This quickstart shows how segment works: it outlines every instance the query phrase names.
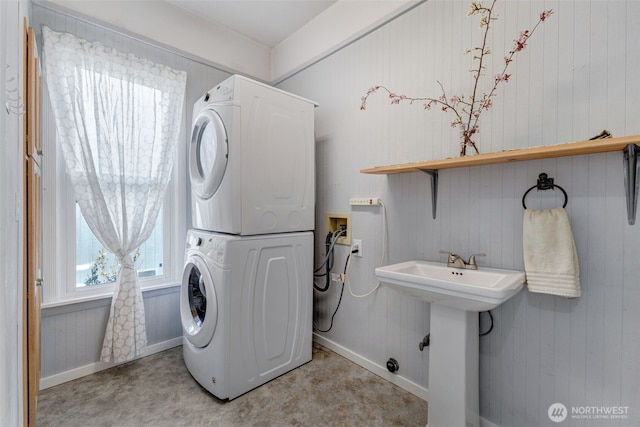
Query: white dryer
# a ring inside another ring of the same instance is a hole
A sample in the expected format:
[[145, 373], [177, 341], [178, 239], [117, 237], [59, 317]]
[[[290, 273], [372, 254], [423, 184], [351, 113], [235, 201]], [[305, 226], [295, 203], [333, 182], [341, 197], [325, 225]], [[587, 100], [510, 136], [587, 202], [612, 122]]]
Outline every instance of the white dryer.
[[232, 399], [311, 360], [312, 342], [312, 282], [313, 234], [308, 232], [246, 237], [191, 230], [187, 234], [185, 264], [182, 283], [180, 308], [183, 331], [183, 351], [185, 363], [192, 376], [205, 388], [220, 399]]
[[234, 75], [209, 91], [194, 104], [193, 123], [189, 154], [189, 167], [192, 193], [192, 227], [199, 229], [241, 235], [250, 235], [314, 230], [315, 184], [314, 102], [240, 76]]

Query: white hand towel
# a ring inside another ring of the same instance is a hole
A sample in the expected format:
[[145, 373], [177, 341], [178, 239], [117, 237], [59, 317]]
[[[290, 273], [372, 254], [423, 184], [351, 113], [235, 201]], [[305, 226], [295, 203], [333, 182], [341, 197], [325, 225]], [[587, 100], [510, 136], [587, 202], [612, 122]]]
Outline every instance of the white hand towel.
[[524, 263], [528, 289], [532, 292], [550, 294], [572, 298], [581, 296], [578, 260], [574, 241], [568, 217], [563, 207], [541, 211], [525, 209], [523, 224], [523, 249]]

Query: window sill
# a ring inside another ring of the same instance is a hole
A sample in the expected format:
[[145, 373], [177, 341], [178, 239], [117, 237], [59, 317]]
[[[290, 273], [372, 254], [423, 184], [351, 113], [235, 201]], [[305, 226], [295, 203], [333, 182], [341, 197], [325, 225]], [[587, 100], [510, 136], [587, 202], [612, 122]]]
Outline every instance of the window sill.
[[[42, 304], [40, 309], [45, 309], [65, 306], [75, 304], [88, 302], [111, 298], [113, 294], [112, 290], [104, 293], [89, 295], [66, 298], [65, 299]], [[144, 287], [142, 290], [143, 294], [147, 292], [177, 287], [181, 287], [181, 283], [165, 283], [163, 284], [156, 284]]]

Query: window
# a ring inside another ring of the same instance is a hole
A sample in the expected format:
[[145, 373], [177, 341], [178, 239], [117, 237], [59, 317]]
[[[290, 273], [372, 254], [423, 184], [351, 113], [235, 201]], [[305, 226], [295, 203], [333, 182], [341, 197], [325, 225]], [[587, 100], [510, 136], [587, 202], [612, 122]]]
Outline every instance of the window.
[[[44, 203], [45, 215], [44, 226], [45, 264], [44, 268], [43, 305], [45, 307], [111, 296], [114, 288], [114, 279], [119, 269], [116, 257], [105, 251], [87, 224], [74, 198], [73, 187], [63, 159], [62, 150], [56, 140], [55, 122], [44, 120], [42, 126], [43, 138], [43, 151], [49, 155], [43, 156], [44, 168]], [[184, 256], [184, 236], [186, 232], [186, 195], [183, 189], [187, 188], [185, 171], [187, 146], [185, 133], [181, 133], [171, 177], [164, 200], [151, 236], [138, 250], [135, 262], [140, 284], [143, 290], [180, 285], [182, 261]], [[141, 86], [141, 99], [151, 99], [148, 89]], [[183, 117], [182, 128], [186, 128], [186, 117]], [[47, 101], [42, 109], [51, 109]]]
[[[105, 249], [91, 230], [84, 217], [77, 202], [75, 208], [75, 287], [96, 286], [114, 283], [117, 279], [120, 267], [117, 257]], [[139, 278], [149, 278], [162, 276], [164, 255], [163, 250], [163, 214], [160, 210], [152, 235], [133, 255], [135, 265]], [[154, 117], [158, 110], [155, 105], [162, 96], [161, 90], [142, 84], [134, 83], [130, 85], [132, 90], [128, 93], [130, 98], [129, 102], [137, 111], [138, 122], [156, 122], [156, 132], [161, 133], [162, 117]], [[95, 85], [103, 85], [109, 87], [120, 87], [124, 81], [107, 73], [101, 73], [95, 70], [80, 69], [82, 76], [82, 81], [95, 81]], [[86, 93], [87, 111], [94, 103], [93, 92]], [[134, 175], [127, 175], [127, 180], [132, 182], [140, 178]], [[88, 120], [88, 125], [94, 125], [94, 121]]]
[[[44, 161], [55, 166], [55, 170], [43, 170], [56, 177], [55, 185], [48, 188], [45, 192], [55, 189], [55, 199], [48, 203], [45, 193], [45, 217], [55, 218], [55, 221], [45, 221], [44, 233], [45, 241], [45, 284], [43, 288], [43, 307], [52, 306], [73, 302], [111, 296], [113, 292], [114, 282], [102, 279], [92, 285], [86, 284], [91, 272], [91, 267], [101, 255], [102, 246], [86, 223], [75, 200], [70, 180], [67, 175], [65, 165], [60, 153], [52, 158], [43, 157]], [[142, 289], [145, 290], [179, 285], [181, 281], [182, 265], [184, 254], [184, 237], [186, 230], [186, 199], [185, 192], [178, 189], [186, 187], [184, 168], [186, 153], [179, 152], [176, 161], [163, 206], [160, 211], [152, 235], [141, 247], [135, 264]], [[105, 271], [113, 275], [119, 267], [113, 255], [107, 254], [104, 260]], [[49, 129], [44, 130], [55, 135], [55, 125], [51, 124]], [[56, 223], [57, 227], [47, 227], [48, 224]], [[53, 145], [55, 140], [42, 143]], [[179, 146], [186, 151], [184, 143]]]
[[[76, 237], [75, 266], [76, 276], [75, 281], [76, 287], [93, 286], [115, 282], [119, 270], [119, 264], [115, 256], [104, 249], [89, 227], [84, 218], [79, 207], [76, 202], [75, 227]], [[153, 232], [147, 241], [137, 250], [133, 256], [139, 279], [163, 276], [163, 212], [160, 210]]]

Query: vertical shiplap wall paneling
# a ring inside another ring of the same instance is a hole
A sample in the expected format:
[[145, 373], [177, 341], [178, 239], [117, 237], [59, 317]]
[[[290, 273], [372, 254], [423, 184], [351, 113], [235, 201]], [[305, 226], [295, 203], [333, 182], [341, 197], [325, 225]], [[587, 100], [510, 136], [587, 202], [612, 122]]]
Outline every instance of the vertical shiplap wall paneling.
[[[575, 50], [574, 46], [575, 8], [575, 2], [559, 2], [554, 5], [554, 12], [553, 19], [557, 20], [557, 26], [549, 26], [545, 30], [546, 35], [549, 27], [551, 27], [558, 47], [558, 58], [548, 57], [547, 64], [558, 61], [556, 80], [550, 77], [547, 81], [549, 85], [547, 90], [557, 92], [557, 104], [549, 108], [555, 108], [555, 116], [550, 113], [544, 127], [553, 126], [557, 127], [557, 142], [572, 140], [573, 133], [573, 123], [574, 109], [566, 106], [574, 103], [574, 70]], [[549, 145], [552, 141], [545, 141]]]
[[[538, 323], [530, 325], [533, 333], [539, 333], [539, 342], [536, 351], [539, 367], [537, 397], [537, 406], [531, 406], [530, 412], [534, 414], [541, 408], [547, 407], [556, 401], [548, 393], [554, 388], [555, 354], [556, 336], [557, 332], [556, 327], [557, 323], [556, 318], [559, 308], [554, 298], [542, 297], [539, 301], [539, 312]], [[571, 159], [546, 159], [541, 162], [539, 171], [547, 170], [565, 190], [571, 181], [565, 177], [570, 168]], [[559, 191], [555, 191], [547, 197], [552, 201], [549, 207], [562, 206], [563, 196]], [[536, 180], [536, 171], [532, 171], [531, 186]], [[543, 195], [539, 193], [538, 197], [543, 201]], [[544, 419], [544, 412], [540, 418]]]
[[[392, 329], [388, 330], [387, 342], [391, 344], [388, 350], [388, 356], [395, 358], [400, 366], [399, 375], [407, 375], [410, 379], [413, 371], [409, 364], [411, 357], [408, 351], [410, 338], [412, 330], [411, 325], [412, 307], [415, 302], [408, 298], [389, 293], [388, 312], [393, 320]], [[390, 50], [390, 71], [388, 79], [390, 89], [398, 93], [411, 95], [415, 94], [416, 88], [411, 83], [411, 76], [415, 71], [409, 69], [414, 66], [412, 60], [418, 52], [409, 53], [408, 48], [411, 43], [410, 25], [410, 16], [406, 15], [400, 18], [399, 25], [391, 27], [389, 34], [391, 42], [398, 40], [405, 40], [404, 44], [397, 44]], [[387, 143], [393, 144], [397, 148], [394, 153], [395, 160], [402, 162], [408, 157], [415, 156], [414, 127], [409, 125], [414, 121], [414, 112], [412, 107], [408, 105], [398, 105], [391, 108], [390, 125], [391, 132]], [[392, 240], [397, 242], [400, 257], [415, 251], [415, 243], [414, 236], [402, 234], [402, 238], [398, 240], [399, 234], [395, 234]], [[417, 177], [408, 174], [402, 180], [398, 190], [402, 200], [406, 200], [413, 183]], [[412, 219], [404, 209], [398, 209], [394, 217], [408, 227], [412, 227]], [[390, 230], [399, 230], [394, 227]]]
[[180, 295], [179, 288], [171, 288], [167, 290], [157, 291], [151, 296], [145, 297], [145, 312], [146, 318], [155, 320], [149, 323], [148, 328], [148, 341], [151, 343], [159, 343], [182, 335], [181, 323], [176, 321], [179, 317], [179, 303]]
[[[206, 91], [228, 77], [229, 73], [141, 41], [126, 35], [38, 5], [33, 5], [34, 25], [40, 32], [41, 25], [46, 25], [57, 31], [69, 32], [85, 39], [99, 41], [104, 45], [188, 72], [187, 80], [183, 137], [179, 143], [179, 149], [183, 152], [176, 158], [185, 160], [188, 143], [193, 103]], [[98, 362], [109, 310], [110, 299], [76, 304], [61, 307], [45, 308], [43, 312], [42, 329], [42, 376], [47, 377]], [[156, 344], [179, 337], [182, 333], [179, 316], [179, 292], [177, 287], [166, 290], [145, 292], [146, 321], [149, 344]], [[43, 112], [43, 136], [55, 137], [55, 124], [47, 102], [48, 96], [45, 92]], [[186, 226], [190, 226], [190, 208], [188, 204], [182, 210], [186, 215]], [[50, 267], [54, 265], [52, 254], [45, 254], [46, 265]], [[177, 233], [179, 238], [171, 244], [182, 246], [184, 238], [183, 233]], [[178, 259], [176, 268], [181, 269], [183, 259]], [[44, 229], [45, 235], [51, 239], [51, 230]], [[178, 195], [179, 199], [191, 202], [188, 198]], [[188, 187], [180, 190], [188, 193]], [[67, 276], [59, 274], [58, 279]], [[57, 265], [58, 270], [65, 267]]]
[[[347, 126], [350, 130], [344, 149], [345, 155], [342, 159], [340, 168], [346, 181], [356, 185], [356, 189], [351, 186], [346, 186], [345, 200], [340, 200], [342, 207], [349, 197], [371, 195], [370, 184], [366, 180], [358, 179], [354, 181], [348, 169], [353, 166], [355, 161], [355, 167], [364, 167], [371, 160], [370, 152], [374, 152], [378, 149], [372, 136], [362, 124], [362, 119], [352, 114], [359, 109], [359, 96], [366, 87], [358, 85], [345, 85], [342, 71], [338, 68], [336, 72], [336, 82], [340, 82], [341, 91], [345, 96], [343, 115], [347, 124], [353, 117], [355, 126]], [[361, 258], [353, 257], [350, 264], [349, 277], [361, 277], [359, 284], [349, 280], [348, 284], [356, 295], [363, 295], [375, 286], [375, 278], [372, 272], [375, 267], [374, 260], [380, 260], [378, 250], [381, 246], [381, 211], [377, 209], [357, 208], [350, 209], [347, 205], [346, 210], [352, 214], [352, 238], [363, 239], [363, 251], [371, 247], [370, 257]], [[359, 354], [366, 352], [378, 353], [380, 345], [375, 343], [382, 341], [382, 331], [378, 323], [363, 323], [363, 328], [354, 328], [352, 333], [355, 352]], [[345, 289], [344, 302], [353, 307], [349, 316], [360, 320], [367, 319], [367, 313], [371, 311], [379, 312], [382, 308], [379, 297], [355, 298]], [[357, 81], [363, 73], [367, 74], [376, 69], [378, 65], [370, 63], [376, 59], [365, 59], [366, 53], [359, 52], [350, 60], [347, 70], [347, 82]]]
[[[638, 251], [639, 245], [637, 235], [631, 232], [630, 225], [623, 229], [622, 245], [623, 249], [623, 263], [621, 272], [622, 278], [622, 289], [623, 299], [621, 307], [622, 313], [621, 338], [622, 343], [621, 356], [621, 369], [623, 373], [621, 381], [621, 393], [622, 397], [637, 395], [640, 375], [640, 363], [638, 363], [638, 354], [640, 354], [640, 334], [638, 334], [638, 327], [637, 318], [640, 305], [640, 286], [638, 286]], [[640, 12], [640, 7], [635, 8]], [[624, 398], [625, 402], [630, 400]]]
[[[395, 213], [389, 206], [389, 199], [384, 192], [380, 192], [380, 187], [387, 188], [386, 177], [376, 177], [374, 181], [360, 178], [356, 178], [365, 185], [366, 193], [353, 195], [382, 197], [386, 205], [386, 235], [383, 239], [384, 217], [383, 207], [378, 208], [376, 223], [370, 229], [362, 229], [360, 233], [367, 250], [359, 262], [366, 260], [370, 279], [368, 283], [376, 283], [372, 273], [382, 258], [382, 251], [386, 250], [387, 260], [393, 250], [390, 243], [391, 224], [395, 219]], [[362, 73], [354, 79], [359, 83], [354, 86], [360, 89], [360, 96], [372, 85], [388, 81], [391, 64], [386, 53], [391, 42], [388, 29], [384, 28], [361, 41], [367, 45], [367, 49], [361, 51], [364, 65], [360, 67]], [[372, 361], [377, 362], [391, 356], [387, 340], [389, 326], [387, 320], [387, 314], [389, 310], [386, 290], [380, 287], [373, 295], [362, 300], [362, 304], [372, 308], [360, 319], [364, 323], [369, 324], [371, 329], [369, 335], [373, 340], [366, 344], [367, 353]], [[363, 111], [355, 110], [353, 114], [362, 127], [367, 131], [357, 139], [359, 152], [368, 153], [363, 159], [362, 167], [366, 167], [366, 162], [372, 163], [389, 155], [395, 144], [389, 142], [391, 135], [388, 130], [389, 116], [380, 110], [374, 112], [377, 121], [381, 124], [380, 128], [372, 126]], [[356, 288], [372, 289], [370, 287], [358, 286], [359, 280], [354, 280], [360, 276], [353, 275], [349, 278]], [[347, 50], [339, 56], [349, 56]], [[386, 238], [386, 248], [381, 247]], [[350, 169], [350, 176], [354, 176], [353, 169]], [[376, 235], [380, 236], [376, 239], [371, 238]], [[371, 146], [377, 147], [371, 151]]]
[[[622, 311], [620, 330], [621, 347], [620, 352], [621, 357], [620, 364], [622, 374], [620, 387], [621, 401], [624, 397], [637, 395], [640, 375], [640, 364], [637, 356], [640, 352], [640, 336], [637, 332], [637, 315], [640, 304], [640, 286], [638, 286], [638, 249], [640, 245], [629, 225], [622, 229], [622, 260], [621, 271], [615, 275], [622, 275], [622, 305], [614, 308]], [[626, 81], [626, 93], [640, 93], [640, 78], [637, 78], [640, 67], [640, 56], [636, 55], [638, 45], [634, 42], [637, 31], [640, 26], [640, 2], [627, 2], [625, 11], [626, 17], [626, 29], [625, 40], [627, 40], [625, 56], [626, 62], [625, 73]], [[634, 128], [640, 120], [640, 96], [626, 96], [624, 102], [618, 100], [619, 104], [624, 104], [625, 124], [627, 132]], [[640, 222], [637, 217], [636, 224]]]
[[[545, 104], [544, 97], [545, 93], [544, 89], [546, 83], [544, 78], [545, 58], [544, 52], [547, 47], [545, 41], [544, 32], [546, 25], [542, 24], [536, 31], [531, 42], [523, 53], [527, 53], [529, 61], [528, 76], [521, 76], [519, 72], [516, 78], [520, 81], [527, 85], [527, 103], [530, 107], [527, 113], [528, 125], [523, 140], [528, 140], [530, 145], [543, 145], [544, 123], [543, 121]], [[535, 3], [526, 3], [522, 2], [524, 11], [523, 22], [527, 19], [531, 22], [527, 27], [531, 30], [537, 19], [545, 4]]]
[[[573, 74], [573, 122], [572, 135], [589, 127], [590, 91], [589, 93], [591, 67], [589, 66], [592, 62], [590, 45], [591, 43], [591, 26], [593, 22], [593, 18], [591, 12], [591, 2], [584, 4], [576, 2], [574, 13], [574, 33], [570, 35], [574, 41], [573, 51], [574, 59], [572, 68]], [[598, 22], [597, 29], [604, 23]]]
[[89, 303], [80, 308], [76, 307], [67, 307], [44, 310], [42, 320], [43, 351], [42, 364], [42, 376], [45, 377], [96, 362], [99, 358], [104, 332], [104, 326], [109, 313], [109, 301], [98, 303]]
[[[455, 47], [464, 31], [460, 23], [460, 16], [465, 17], [467, 5], [461, 2], [451, 2], [443, 1], [436, 5], [441, 9], [428, 12], [428, 19], [438, 22], [437, 43], [439, 47], [435, 51], [432, 59], [441, 65], [436, 70], [438, 78], [427, 80], [432, 82], [427, 92], [429, 97], [438, 97], [442, 94], [441, 87], [434, 81], [440, 81], [446, 91], [447, 98], [459, 93], [462, 86], [469, 82], [470, 75], [467, 71], [469, 62], [468, 56], [464, 56], [460, 49]], [[455, 156], [459, 153], [459, 148], [457, 144], [447, 144], [442, 141], [457, 141], [458, 130], [451, 128], [450, 123], [453, 118], [451, 114], [442, 111], [437, 107], [431, 109], [429, 118], [435, 128], [438, 124], [441, 130], [433, 141], [434, 147], [434, 154], [437, 158]], [[474, 26], [470, 21], [463, 26]], [[440, 15], [444, 19], [439, 19]]]
[[622, 401], [621, 386], [624, 373], [621, 369], [622, 339], [622, 312], [620, 308], [623, 304], [623, 286], [611, 287], [607, 278], [619, 276], [623, 266], [623, 247], [621, 243], [624, 237], [624, 227], [619, 226], [625, 223], [626, 219], [625, 210], [616, 207], [625, 206], [624, 189], [619, 183], [620, 179], [619, 155], [612, 153], [607, 155], [607, 163], [605, 172], [606, 194], [605, 204], [606, 232], [606, 238], [604, 245], [607, 261], [604, 267], [604, 278], [603, 282], [604, 296], [603, 300], [604, 306], [604, 348], [608, 349], [603, 358], [604, 378], [604, 386], [603, 401], [605, 395], [613, 401]]
[[[461, 48], [477, 45], [478, 30], [472, 18], [465, 17], [469, 2], [432, 0], [423, 4], [331, 56], [281, 83], [279, 87], [319, 101], [316, 117], [318, 161], [317, 212], [351, 210], [354, 218], [353, 232], [364, 241], [364, 258], [354, 260], [349, 281], [355, 289], [368, 289], [382, 240], [370, 237], [378, 234], [378, 214], [373, 210], [348, 207], [348, 196], [380, 196], [389, 208], [389, 264], [412, 259], [445, 260], [439, 249], [453, 250], [466, 257], [473, 252], [487, 252], [487, 258], [479, 258], [480, 265], [523, 270], [521, 196], [544, 171], [569, 193], [568, 211], [581, 269], [582, 297], [573, 299], [523, 292], [494, 310], [495, 330], [480, 340], [481, 416], [502, 427], [555, 426], [546, 414], [550, 404], [560, 402], [570, 408], [585, 406], [630, 406], [627, 419], [605, 421], [612, 426], [637, 426], [640, 421], [640, 334], [640, 297], [638, 252], [640, 247], [640, 225], [627, 225], [621, 152], [440, 171], [437, 220], [431, 220], [430, 177], [420, 173], [382, 177], [358, 174], [363, 167], [457, 156], [459, 131], [450, 129], [451, 116], [438, 110], [424, 111], [419, 104], [391, 106], [382, 92], [370, 97], [365, 112], [347, 109], [371, 86], [379, 83], [408, 96], [440, 96], [437, 79], [452, 93], [467, 92], [470, 78]], [[499, 1], [490, 44], [493, 54], [486, 74], [493, 75], [520, 32], [536, 23], [539, 12], [552, 8], [555, 12], [540, 28], [509, 69], [511, 81], [499, 87], [493, 108], [482, 115], [479, 145], [482, 152], [584, 140], [606, 128], [616, 136], [640, 134], [640, 54], [635, 43], [640, 20], [640, 3], [633, 0], [534, 1]], [[359, 301], [346, 295], [329, 339], [384, 367], [387, 356], [399, 359], [400, 375], [426, 388], [428, 382], [428, 349], [420, 354], [416, 345], [429, 327], [429, 307], [382, 287], [370, 300]], [[564, 203], [561, 192], [532, 192], [527, 196], [527, 207], [544, 210]], [[602, 425], [598, 420], [567, 419], [566, 426]], [[330, 160], [346, 152], [351, 158], [341, 158], [339, 176]], [[342, 91], [333, 91], [337, 72]], [[323, 323], [329, 314], [318, 310], [316, 314]], [[482, 329], [490, 325], [486, 314], [481, 321]], [[322, 307], [322, 297], [316, 296], [316, 307]]]
[[[379, 61], [384, 55], [369, 55], [362, 50], [350, 60], [349, 67], [351, 80], [347, 81], [348, 96], [345, 100], [347, 118], [351, 116], [356, 124], [351, 135], [351, 156], [346, 159], [345, 166], [359, 168], [364, 166], [378, 155], [383, 145], [377, 141], [376, 135], [362, 115], [358, 115], [359, 98], [363, 92], [367, 90], [369, 82], [379, 80], [376, 74], [387, 65]], [[353, 207], [352, 212], [352, 237], [362, 239], [365, 256], [361, 258], [357, 257], [352, 260], [349, 276], [362, 278], [357, 283], [350, 279], [349, 284], [356, 295], [362, 295], [370, 291], [376, 284], [373, 271], [382, 258], [382, 208]], [[364, 329], [355, 328], [356, 334], [359, 338], [356, 346], [358, 354], [374, 354], [377, 360], [385, 356], [385, 347], [383, 343], [385, 334], [385, 325], [380, 321], [381, 315], [386, 309], [383, 300], [377, 292], [370, 297], [355, 299], [347, 292], [347, 304], [352, 303], [355, 309], [354, 317], [363, 324]], [[372, 182], [356, 177], [357, 188], [351, 188], [348, 197], [369, 196], [373, 194]], [[374, 37], [366, 41], [373, 48], [384, 43], [381, 37]], [[353, 175], [349, 169], [346, 174], [349, 180], [353, 180]], [[370, 312], [378, 313], [377, 318], [371, 318]], [[356, 85], [348, 84], [354, 81], [360, 82]]]
[[[110, 300], [104, 299], [96, 301], [46, 309], [43, 311], [42, 324], [42, 346], [43, 350], [42, 365], [42, 374], [44, 378], [95, 363], [99, 361], [106, 322], [108, 318], [110, 306]], [[181, 336], [182, 331], [179, 319], [179, 288], [176, 287], [144, 293], [144, 298], [147, 327], [147, 337], [149, 345], [160, 343]]]
[[[613, 36], [616, 31], [614, 28], [609, 28], [608, 8], [606, 3], [602, 2], [595, 2], [591, 4], [590, 12], [591, 10], [590, 20], [586, 22], [589, 29], [589, 61], [592, 66], [589, 67], [589, 90], [588, 107], [589, 111], [588, 120], [585, 124], [586, 129], [591, 133], [597, 133], [600, 129], [590, 129], [604, 119], [608, 119], [608, 111], [610, 106], [607, 101], [609, 99], [607, 87], [615, 85], [610, 84], [609, 78], [610, 67], [600, 66], [598, 64], [606, 64], [610, 58], [609, 55], [613, 56], [619, 51], [608, 52], [608, 38]], [[624, 68], [624, 57], [622, 57], [616, 68]], [[624, 27], [621, 22], [618, 27]], [[624, 88], [624, 83], [618, 87]], [[610, 123], [615, 124], [612, 120]]]
[[[402, 361], [403, 365], [399, 374], [419, 384], [424, 384], [428, 375], [428, 367], [427, 363], [428, 348], [420, 353], [418, 345], [424, 336], [428, 334], [428, 305], [414, 299], [402, 298], [407, 305], [402, 323], [406, 324], [406, 331], [404, 342], [400, 342], [395, 355]], [[420, 71], [429, 58], [429, 53], [420, 41], [424, 39], [426, 29], [420, 25], [422, 13], [403, 15], [406, 20], [402, 26], [405, 32], [405, 56], [410, 59], [403, 66], [403, 78], [402, 85], [416, 96], [423, 96], [426, 90], [424, 86], [425, 82], [420, 78]], [[424, 137], [424, 127], [415, 125], [424, 115], [430, 113], [421, 108], [419, 104], [410, 106], [404, 113], [405, 120], [402, 125], [404, 130], [402, 143], [408, 145], [414, 158], [425, 156], [425, 148], [428, 144]], [[402, 210], [404, 215], [403, 224], [417, 232], [409, 235], [404, 244], [404, 252], [409, 253], [424, 253], [424, 220], [420, 216], [408, 215]], [[403, 188], [403, 198], [408, 196], [412, 201], [412, 205], [424, 209], [424, 193], [412, 191], [417, 187], [417, 182], [425, 182], [426, 174], [410, 174], [408, 183]]]
[[[518, 53], [512, 66], [513, 66], [512, 72], [515, 80], [513, 86], [509, 84], [508, 90], [515, 92], [514, 104], [519, 107], [513, 109], [516, 118], [512, 124], [513, 134], [510, 145], [515, 148], [520, 148], [528, 146], [531, 115], [536, 113], [531, 110], [530, 89], [532, 84], [541, 82], [539, 76], [532, 75], [531, 70], [531, 45], [528, 48]], [[517, 33], [525, 28], [530, 28], [530, 22], [537, 16], [538, 12], [531, 13], [531, 6], [530, 2], [513, 2], [515, 9], [513, 12], [516, 18], [511, 23], [517, 23], [518, 27], [512, 34], [517, 37]], [[537, 39], [532, 39], [530, 44], [538, 43]]]
[[[590, 230], [589, 206], [591, 198], [589, 175], [589, 156], [578, 156], [571, 159], [570, 193], [571, 197], [567, 210], [572, 220], [572, 227], [580, 264], [581, 271], [580, 278], [584, 296], [578, 300], [573, 300], [568, 308], [570, 315], [568, 330], [569, 341], [557, 341], [556, 346], [557, 359], [567, 356], [571, 363], [563, 366], [562, 362], [558, 360], [561, 365], [557, 367], [554, 373], [563, 380], [561, 387], [556, 389], [555, 401], [563, 400], [563, 396], [571, 396], [577, 402], [586, 402], [585, 394], [587, 378], [587, 343], [591, 342], [588, 330], [587, 320], [591, 315], [587, 302], [587, 286], [589, 282], [587, 261], [589, 257], [588, 249], [593, 235]], [[562, 332], [566, 334], [567, 322], [562, 322], [557, 325]], [[565, 304], [569, 301], [558, 300], [558, 306]], [[579, 232], [579, 230], [589, 230], [589, 232]], [[601, 160], [601, 156], [597, 156], [596, 160]]]
[[[566, 57], [567, 48], [562, 48], [568, 41], [561, 40], [559, 32], [560, 25], [553, 26], [544, 24], [539, 33], [535, 35], [536, 39], [533, 44], [543, 49], [540, 55], [539, 68], [535, 71], [541, 74], [542, 83], [541, 87], [532, 88], [532, 92], [539, 93], [542, 110], [540, 120], [537, 124], [539, 129], [540, 140], [534, 143], [541, 145], [556, 143], [563, 140], [558, 134], [558, 115], [557, 111], [560, 97], [559, 82], [562, 58]], [[540, 4], [535, 10], [544, 9], [544, 10], [553, 9], [554, 14], [549, 18], [560, 22], [561, 17], [558, 2]]]
[[[640, 79], [631, 78], [631, 76], [637, 75], [637, 72], [640, 68], [640, 59], [635, 53], [637, 50], [637, 44], [633, 42], [637, 33], [637, 30], [640, 26], [640, 2], [627, 2], [625, 11], [626, 17], [626, 33], [623, 37], [627, 41], [625, 54], [626, 64], [625, 71], [626, 93], [636, 93], [640, 92]], [[615, 101], [621, 104], [621, 109], [624, 105], [625, 110], [624, 121], [625, 129], [628, 134], [629, 124], [635, 123], [639, 120], [640, 102], [640, 97], [633, 97], [625, 96], [623, 101], [619, 100]]]
[[588, 158], [589, 167], [588, 186], [590, 194], [596, 195], [596, 197], [590, 197], [587, 204], [588, 224], [588, 239], [586, 256], [590, 261], [584, 265], [586, 282], [592, 285], [584, 297], [588, 316], [586, 320], [586, 330], [585, 351], [586, 357], [585, 400], [598, 402], [602, 402], [602, 389], [604, 378], [603, 356], [605, 351], [596, 351], [596, 349], [604, 349], [604, 313], [602, 303], [605, 293], [605, 279], [604, 272], [605, 264], [609, 261], [604, 250], [604, 244], [606, 237], [606, 219], [604, 215], [605, 189], [604, 172], [605, 168], [600, 158]]
[[[626, 79], [627, 67], [627, 59], [625, 55], [628, 44], [634, 45], [633, 39], [627, 39], [626, 36], [628, 34], [626, 18], [627, 10], [626, 6], [607, 10], [607, 27], [609, 30], [607, 40], [607, 45], [603, 48], [607, 55], [607, 61], [613, 58], [624, 58], [624, 62], [621, 61], [618, 67], [609, 67], [607, 70], [607, 86], [610, 89], [606, 92], [607, 102], [607, 121], [612, 124], [612, 128], [625, 129], [625, 105], [621, 101], [625, 96], [627, 89]], [[616, 84], [616, 82], [622, 82], [622, 84]]]

